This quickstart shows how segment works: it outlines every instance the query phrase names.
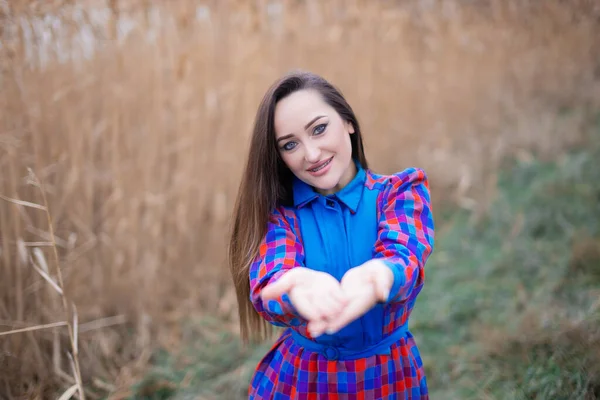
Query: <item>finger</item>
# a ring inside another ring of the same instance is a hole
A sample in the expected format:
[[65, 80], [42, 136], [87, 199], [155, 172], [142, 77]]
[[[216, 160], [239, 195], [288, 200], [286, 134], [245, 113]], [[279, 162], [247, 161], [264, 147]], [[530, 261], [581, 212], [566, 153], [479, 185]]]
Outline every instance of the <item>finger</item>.
[[260, 294], [263, 300], [273, 300], [278, 298], [284, 294], [289, 292], [294, 286], [296, 282], [295, 283], [294, 275], [287, 272], [282, 275], [276, 282], [269, 284], [263, 288]]
[[328, 325], [327, 321], [320, 319], [322, 320], [318, 320], [312, 321], [308, 324], [307, 328], [311, 336], [314, 338], [321, 336], [325, 331], [326, 330]]
[[378, 300], [383, 302], [387, 302], [389, 297], [389, 293], [391, 288], [390, 276], [382, 273], [383, 274], [373, 274], [371, 279], [374, 286], [375, 292]]
[[346, 306], [337, 318], [329, 322], [326, 332], [332, 334], [338, 331], [366, 313], [373, 303], [367, 296], [362, 296], [356, 298], [346, 305]]
[[333, 289], [331, 290], [330, 294], [333, 299], [342, 306], [344, 306], [349, 303], [349, 299], [348, 297], [343, 290], [341, 285], [335, 285]]
[[306, 291], [302, 290], [292, 290], [290, 293], [290, 300], [298, 312], [302, 317], [310, 322], [315, 321], [322, 319], [321, 314], [318, 308], [310, 295]]
[[315, 305], [318, 309], [321, 315], [321, 318], [329, 320], [333, 318], [337, 317], [342, 310], [344, 305], [333, 296], [329, 293], [315, 298]]

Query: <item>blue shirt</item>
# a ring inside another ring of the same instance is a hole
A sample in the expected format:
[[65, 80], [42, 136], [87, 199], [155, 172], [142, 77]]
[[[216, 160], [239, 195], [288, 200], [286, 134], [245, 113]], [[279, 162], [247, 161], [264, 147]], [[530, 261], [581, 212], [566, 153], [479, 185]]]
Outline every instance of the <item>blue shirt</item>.
[[[365, 186], [366, 172], [359, 164], [357, 174], [343, 189], [333, 195], [322, 195], [314, 191], [312, 187], [296, 178], [293, 185], [294, 202], [304, 245], [305, 255], [305, 266], [311, 269], [326, 272], [341, 280], [345, 273], [351, 268], [359, 266], [373, 257], [373, 245], [376, 241], [378, 228], [377, 211], [377, 198], [380, 191], [370, 189]], [[324, 344], [356, 349], [377, 343], [382, 339], [384, 319], [384, 306], [379, 304], [362, 317], [332, 335], [323, 334], [314, 341]]]

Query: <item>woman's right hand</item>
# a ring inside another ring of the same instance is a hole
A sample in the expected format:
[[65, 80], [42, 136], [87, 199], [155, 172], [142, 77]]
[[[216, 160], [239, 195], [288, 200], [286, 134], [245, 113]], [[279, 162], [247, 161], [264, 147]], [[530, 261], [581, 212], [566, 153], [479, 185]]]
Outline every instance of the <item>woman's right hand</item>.
[[326, 328], [329, 321], [336, 319], [348, 302], [339, 281], [329, 274], [302, 267], [295, 267], [282, 275], [277, 281], [264, 287], [261, 293], [262, 300], [274, 300], [287, 293], [291, 302], [301, 316], [308, 321], [308, 329], [312, 336], [319, 336]]

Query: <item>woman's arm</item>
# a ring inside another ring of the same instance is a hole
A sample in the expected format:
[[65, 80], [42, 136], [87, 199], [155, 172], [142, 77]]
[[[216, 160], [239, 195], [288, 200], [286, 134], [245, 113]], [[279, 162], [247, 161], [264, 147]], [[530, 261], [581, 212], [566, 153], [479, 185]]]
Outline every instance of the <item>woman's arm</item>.
[[260, 295], [263, 288], [278, 281], [284, 274], [294, 268], [304, 266], [304, 248], [280, 209], [275, 209], [270, 218], [268, 224], [267, 232], [260, 245], [259, 254], [251, 265], [249, 273], [251, 294], [250, 298], [257, 312], [266, 320], [276, 326], [297, 326], [307, 322], [297, 312], [286, 293], [274, 299], [263, 301]]
[[377, 241], [374, 246], [374, 259], [382, 260], [392, 271], [394, 276], [392, 286], [386, 302], [402, 302], [417, 296], [423, 286], [425, 277], [424, 268], [426, 262], [433, 250], [434, 242], [434, 222], [430, 206], [430, 195], [427, 177], [423, 170], [411, 168], [392, 176], [379, 198], [378, 205], [380, 212]]
[[341, 280], [341, 287], [350, 301], [339, 315], [326, 323], [318, 325], [320, 331], [336, 332], [348, 324], [366, 313], [378, 302], [388, 303], [401, 302], [417, 296], [421, 289], [424, 281], [424, 265], [433, 248], [434, 234], [433, 220], [430, 208], [429, 191], [424, 171], [411, 169], [392, 176], [378, 198], [378, 208], [379, 212], [378, 233], [372, 259], [357, 267], [350, 269]]

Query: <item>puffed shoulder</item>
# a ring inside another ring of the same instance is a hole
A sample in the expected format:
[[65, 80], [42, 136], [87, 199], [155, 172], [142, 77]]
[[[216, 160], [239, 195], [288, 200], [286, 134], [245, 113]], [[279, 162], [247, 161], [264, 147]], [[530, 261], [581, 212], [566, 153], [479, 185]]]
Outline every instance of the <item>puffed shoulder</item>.
[[429, 198], [429, 184], [427, 174], [423, 169], [417, 168], [409, 168], [391, 175], [379, 175], [371, 173], [366, 185], [372, 189], [379, 190], [383, 199], [389, 198], [392, 199], [404, 192], [416, 189], [423, 195], [427, 196], [427, 201]]
[[426, 174], [424, 170], [419, 168], [408, 168], [400, 172], [388, 176], [381, 193], [381, 199], [384, 204], [394, 203], [398, 199], [407, 199], [418, 200], [422, 202], [429, 203], [430, 199], [429, 182]]
[[408, 168], [400, 172], [394, 174], [389, 176], [388, 186], [399, 187], [404, 185], [408, 185], [410, 186], [423, 184], [427, 186], [428, 184], [428, 179], [426, 174], [424, 170], [419, 168]]
[[296, 217], [294, 210], [292, 208], [280, 205], [278, 205], [273, 209], [269, 215], [269, 222], [276, 225], [284, 225], [292, 223]]

